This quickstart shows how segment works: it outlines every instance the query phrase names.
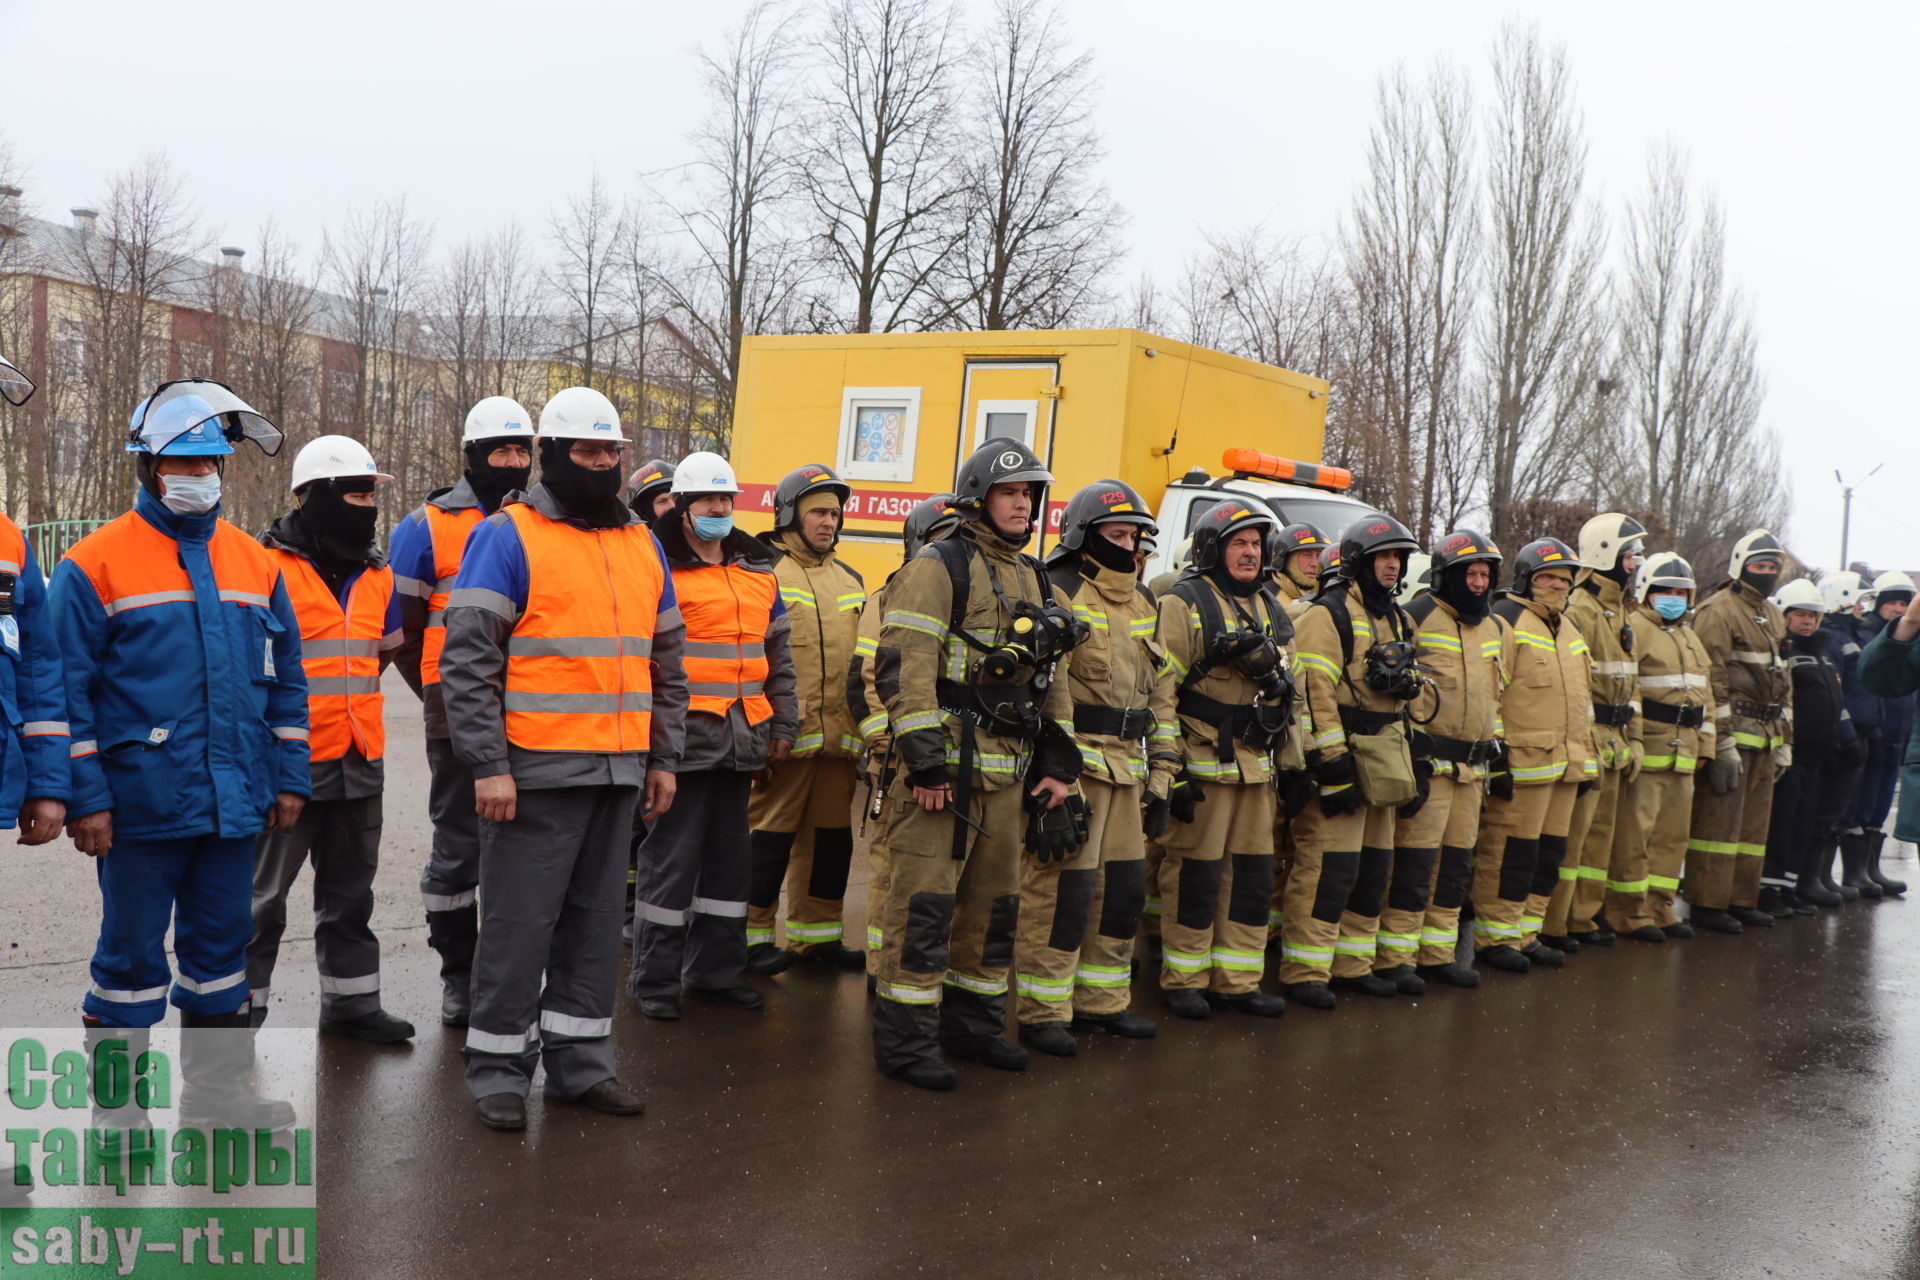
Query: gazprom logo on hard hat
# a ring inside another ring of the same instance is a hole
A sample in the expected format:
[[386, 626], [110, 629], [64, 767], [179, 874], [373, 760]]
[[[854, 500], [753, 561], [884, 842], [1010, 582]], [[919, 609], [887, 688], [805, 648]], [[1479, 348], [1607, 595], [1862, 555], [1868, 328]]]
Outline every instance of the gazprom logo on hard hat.
[[613, 424], [607, 422], [597, 421], [592, 424], [592, 429], [596, 431], [610, 432], [615, 429]]
[[710, 484], [719, 487], [723, 487], [731, 483], [731, 478], [722, 474], [715, 474], [710, 477]]

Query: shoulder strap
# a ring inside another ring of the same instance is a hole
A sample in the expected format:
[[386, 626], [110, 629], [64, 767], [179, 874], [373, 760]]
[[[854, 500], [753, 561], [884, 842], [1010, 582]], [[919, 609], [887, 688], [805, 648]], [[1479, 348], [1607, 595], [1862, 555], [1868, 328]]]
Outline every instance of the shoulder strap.
[[942, 561], [948, 572], [951, 584], [951, 598], [949, 628], [954, 634], [962, 631], [969, 595], [969, 562], [975, 550], [968, 538], [948, 537], [933, 543], [921, 554], [931, 554]]
[[1018, 562], [1024, 565], [1034, 573], [1041, 598], [1040, 604], [1043, 608], [1051, 606], [1054, 602], [1054, 591], [1048, 567], [1038, 558], [1023, 552], [1018, 555]]
[[1436, 606], [1436, 600], [1430, 593], [1419, 597], [1405, 609], [1416, 630], [1433, 611]]
[[1198, 611], [1202, 622], [1201, 632], [1205, 641], [1201, 653], [1191, 665], [1179, 686], [1182, 690], [1196, 683], [1211, 671], [1214, 664], [1207, 656], [1213, 638], [1224, 631], [1224, 612], [1213, 590], [1200, 579], [1182, 575], [1168, 590], [1168, 594], [1185, 602]]
[[1049, 605], [1056, 598], [1071, 601], [1083, 579], [1075, 563], [1063, 558], [1047, 566], [1042, 579], [1049, 590]]
[[851, 565], [836, 555], [833, 562], [852, 578], [856, 584], [865, 590], [865, 583], [863, 575]]
[[1516, 628], [1521, 618], [1527, 611], [1513, 596], [1506, 596], [1497, 601], [1491, 608], [1491, 613]]
[[1326, 608], [1333, 617], [1342, 648], [1343, 657], [1342, 670], [1343, 676], [1352, 663], [1354, 655], [1354, 644], [1350, 609], [1346, 597], [1346, 585], [1344, 581], [1336, 581], [1333, 587], [1322, 591], [1315, 596], [1314, 602]]

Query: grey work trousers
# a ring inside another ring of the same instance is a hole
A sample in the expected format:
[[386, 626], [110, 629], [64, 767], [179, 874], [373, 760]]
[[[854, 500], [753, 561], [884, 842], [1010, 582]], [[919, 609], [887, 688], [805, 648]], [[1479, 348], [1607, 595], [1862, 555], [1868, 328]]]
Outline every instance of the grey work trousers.
[[352, 1019], [380, 1009], [380, 946], [370, 926], [382, 823], [382, 797], [378, 794], [361, 798], [308, 802], [293, 829], [261, 834], [257, 841], [252, 892], [252, 933], [246, 956], [247, 980], [252, 993], [254, 1026], [265, 1018], [269, 990], [287, 920], [287, 900], [303, 866], [312, 861], [314, 934], [323, 1019]]
[[748, 806], [751, 775], [728, 769], [679, 773], [675, 798], [667, 813], [652, 822], [638, 853], [633, 961], [628, 989], [637, 999], [680, 994], [683, 987], [720, 988], [738, 986], [746, 957], [746, 916], [751, 864]]
[[430, 775], [428, 806], [432, 832], [430, 857], [420, 879], [423, 904], [428, 912], [456, 911], [471, 907], [480, 875], [480, 828], [476, 811], [474, 779], [470, 768], [454, 751], [450, 739], [429, 737], [425, 743]]
[[474, 961], [470, 1023], [464, 1055], [468, 1087], [476, 1098], [507, 1091], [527, 1096], [536, 1064], [545, 1066], [545, 1094], [570, 1101], [616, 1073], [610, 1036], [619, 976], [623, 887], [633, 812], [640, 791], [637, 787], [596, 786], [520, 790], [512, 822], [480, 821], [480, 933]]

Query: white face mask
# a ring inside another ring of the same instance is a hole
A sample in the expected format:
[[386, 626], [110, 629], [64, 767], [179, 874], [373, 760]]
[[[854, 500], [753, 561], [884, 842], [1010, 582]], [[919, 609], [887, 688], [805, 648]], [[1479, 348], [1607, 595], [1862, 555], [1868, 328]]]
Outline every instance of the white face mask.
[[163, 494], [162, 500], [167, 509], [178, 515], [189, 516], [204, 514], [210, 511], [219, 503], [221, 495], [221, 476], [216, 472], [205, 476], [168, 475], [161, 477]]

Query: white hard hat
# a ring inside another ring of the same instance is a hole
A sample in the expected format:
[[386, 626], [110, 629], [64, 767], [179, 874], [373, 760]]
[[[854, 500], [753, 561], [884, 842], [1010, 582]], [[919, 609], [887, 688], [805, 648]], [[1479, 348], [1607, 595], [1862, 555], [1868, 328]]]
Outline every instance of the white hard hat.
[[1635, 575], [1634, 595], [1641, 600], [1646, 600], [1650, 590], [1657, 588], [1677, 588], [1693, 593], [1697, 588], [1693, 569], [1689, 562], [1677, 553], [1667, 551], [1653, 554], [1642, 561]]
[[465, 420], [462, 440], [463, 444], [479, 440], [516, 436], [531, 439], [534, 434], [532, 417], [519, 402], [507, 396], [489, 396], [477, 402], [469, 411]]
[[389, 482], [395, 477], [378, 471], [372, 456], [364, 445], [344, 435], [323, 435], [304, 445], [294, 459], [290, 489], [296, 492], [311, 481], [333, 478], [373, 479], [377, 482]]
[[1607, 512], [1592, 517], [1581, 528], [1578, 539], [1578, 553], [1583, 564], [1590, 568], [1603, 571], [1615, 568], [1622, 554], [1631, 550], [1637, 553], [1644, 546], [1647, 530], [1637, 519], [1619, 512]]
[[1780, 562], [1784, 570], [1786, 559], [1785, 549], [1776, 537], [1769, 531], [1762, 527], [1750, 531], [1736, 542], [1730, 553], [1728, 574], [1729, 578], [1737, 579], [1750, 559], [1769, 558]]
[[1915, 594], [1915, 583], [1906, 573], [1898, 571], [1889, 571], [1878, 575], [1873, 584], [1873, 607], [1877, 609], [1882, 595], [1889, 592], [1904, 592], [1910, 597]]
[[1801, 610], [1823, 614], [1829, 611], [1825, 595], [1817, 585], [1807, 578], [1797, 578], [1782, 585], [1771, 599], [1773, 604], [1782, 610]]
[[1827, 600], [1830, 612], [1849, 612], [1866, 591], [1860, 574], [1852, 571], [1837, 571], [1823, 576], [1819, 584], [1823, 594]]
[[705, 494], [718, 493], [737, 494], [741, 491], [730, 463], [716, 453], [705, 451], [695, 451], [679, 462], [674, 474], [671, 491], [675, 494]]
[[583, 439], [627, 443], [627, 439], [622, 433], [619, 415], [610, 400], [603, 394], [589, 387], [564, 388], [548, 400], [540, 415], [538, 435], [543, 438]]

